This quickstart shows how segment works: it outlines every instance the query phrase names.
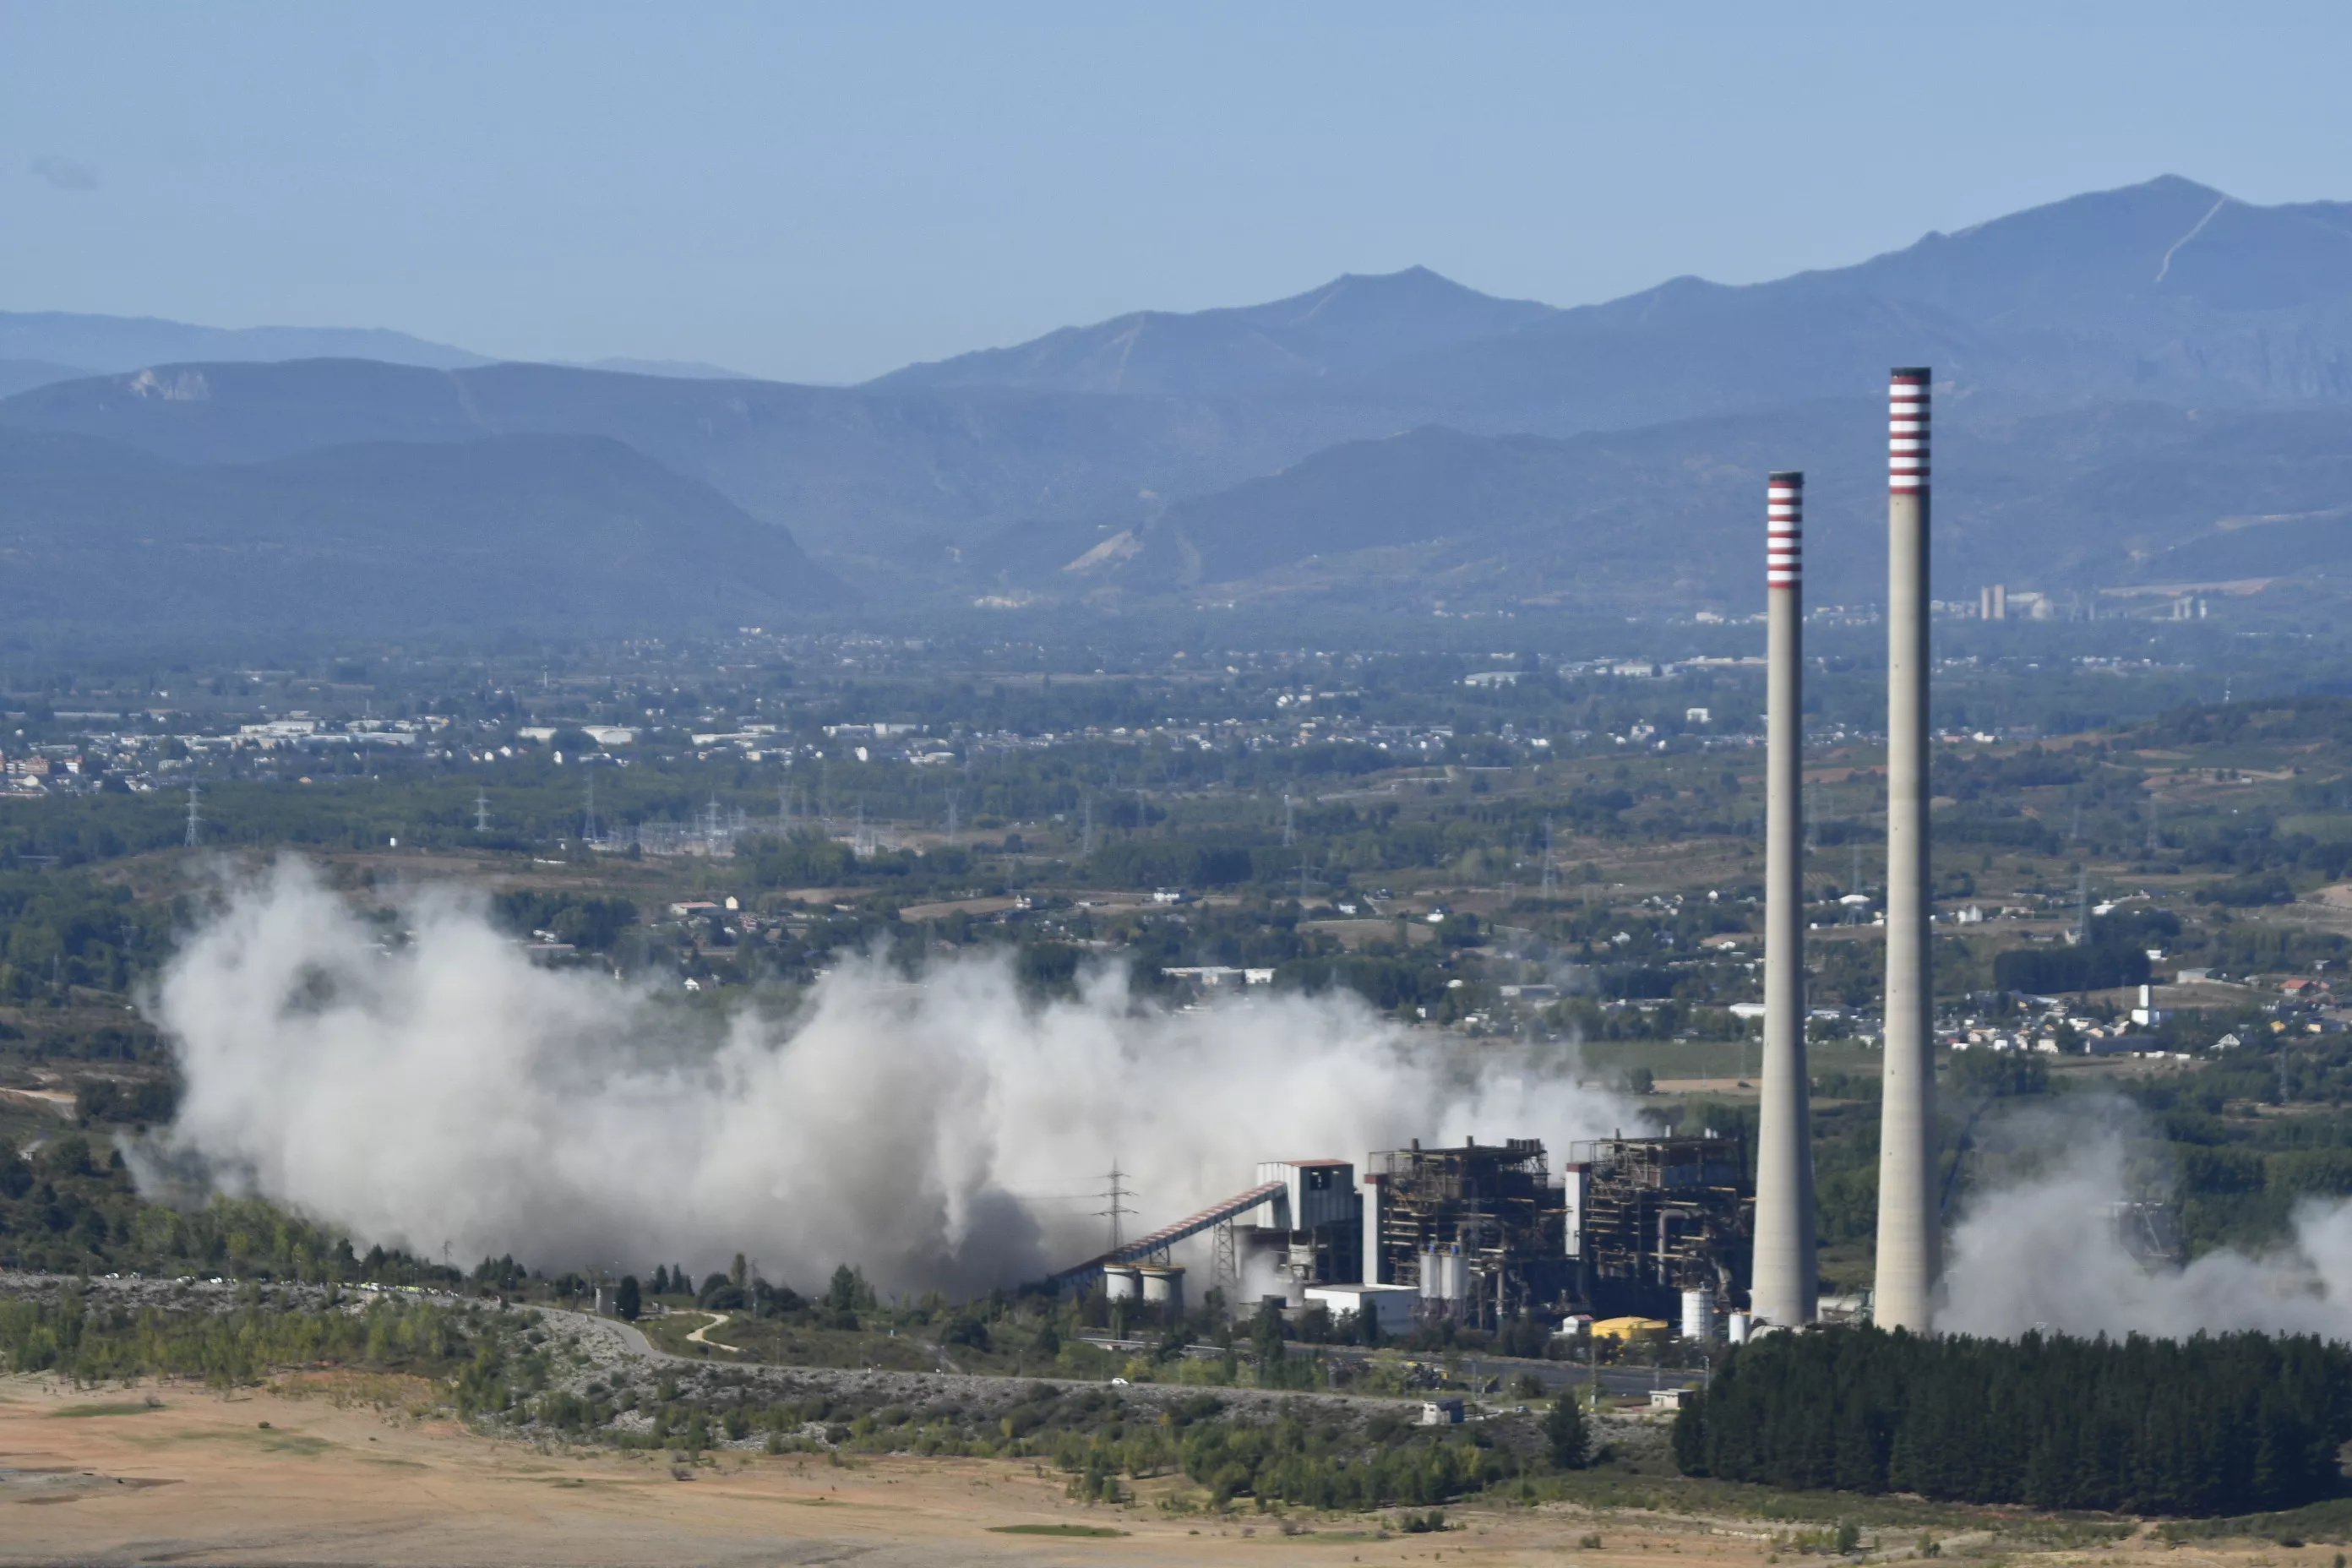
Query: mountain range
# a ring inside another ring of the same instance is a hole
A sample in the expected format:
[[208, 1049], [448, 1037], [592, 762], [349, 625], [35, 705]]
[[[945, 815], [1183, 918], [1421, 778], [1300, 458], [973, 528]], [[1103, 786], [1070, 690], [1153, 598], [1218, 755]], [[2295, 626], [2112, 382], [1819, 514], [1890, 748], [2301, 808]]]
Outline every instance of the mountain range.
[[1851, 393], [1895, 363], [1933, 363], [1955, 393], [2051, 403], [2093, 396], [2168, 396], [2205, 402], [2352, 396], [2352, 204], [2252, 206], [2182, 178], [2075, 197], [1917, 243], [1850, 267], [1735, 288], [1685, 277], [1608, 303], [1570, 310], [1486, 298], [1419, 268], [1383, 278], [1351, 278], [1275, 305], [1183, 316], [1138, 315], [887, 375], [880, 383], [1264, 399], [1395, 413], [1406, 423], [1552, 434], [1635, 426]]
[[104, 628], [138, 637], [166, 626], [181, 634], [301, 633], [463, 634], [492, 628], [552, 632], [583, 626], [654, 633], [688, 623], [754, 623], [842, 603], [843, 585], [807, 560], [787, 531], [756, 521], [711, 490], [614, 440], [579, 435], [502, 436], [458, 443], [382, 443], [340, 446], [257, 462], [174, 465], [83, 437], [0, 429], [0, 597], [16, 628]]
[[[2160, 578], [2312, 574], [2346, 565], [2352, 530], [2352, 203], [2255, 206], [2171, 176], [2009, 216], [1842, 268], [1737, 288], [1682, 278], [1613, 302], [1570, 310], [1484, 295], [1425, 270], [1349, 278], [1267, 305], [1183, 314], [1144, 311], [836, 388], [597, 368], [492, 363], [415, 339], [271, 359], [297, 341], [219, 333], [237, 349], [109, 363], [0, 399], [0, 430], [71, 439], [180, 477], [233, 468], [247, 478], [352, 448], [483, 447], [565, 496], [554, 468], [624, 451], [677, 479], [680, 529], [718, 527], [711, 506], [782, 536], [817, 597], [903, 605], [961, 600], [1293, 599], [1420, 605], [1748, 605], [1760, 474], [1788, 466], [1811, 472], [1814, 592], [1864, 600], [1878, 575], [1879, 400], [1888, 364], [1937, 367], [1938, 574], [2064, 590]], [[0, 317], [0, 354], [72, 366], [164, 323], [127, 323], [114, 337], [85, 318]], [[385, 470], [363, 507], [381, 521], [446, 479]], [[520, 437], [572, 438], [519, 458]], [[305, 483], [350, 481], [331, 462]]]
[[1013, 348], [976, 352], [935, 363], [913, 365], [878, 379], [877, 386], [1013, 386], [1032, 391], [1219, 397], [1269, 392], [1314, 380], [1370, 372], [1398, 360], [1495, 338], [1561, 312], [1537, 302], [1494, 299], [1419, 267], [1384, 276], [1345, 276], [1307, 293], [1264, 305], [1181, 314], [1143, 310], [1088, 327], [1064, 329]]
[[0, 385], [13, 392], [79, 376], [136, 370], [162, 363], [202, 362], [275, 362], [320, 357], [364, 358], [386, 363], [447, 368], [492, 363], [482, 355], [384, 329], [270, 327], [220, 329], [155, 319], [68, 313], [0, 311]]

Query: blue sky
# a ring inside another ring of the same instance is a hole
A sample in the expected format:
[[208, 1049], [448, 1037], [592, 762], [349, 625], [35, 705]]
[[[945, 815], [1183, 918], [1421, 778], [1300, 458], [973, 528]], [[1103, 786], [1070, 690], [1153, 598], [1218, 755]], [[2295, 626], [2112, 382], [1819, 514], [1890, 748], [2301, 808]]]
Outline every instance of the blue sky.
[[2337, 79], [2352, 47], [2352, 5], [2165, 4], [1657, 5], [934, 5], [392, 4], [140, 5], [10, 0], [0, 21], [0, 307], [157, 315], [215, 324], [380, 324], [512, 357], [654, 356], [706, 360], [778, 377], [842, 381], [1144, 306], [1184, 310], [1276, 298], [1340, 274], [1424, 264], [1487, 291], [1570, 304], [1612, 297], [1683, 272], [1742, 282], [1850, 260], [2038, 202], [2177, 172], [2259, 203], [2352, 196], [2352, 100]]

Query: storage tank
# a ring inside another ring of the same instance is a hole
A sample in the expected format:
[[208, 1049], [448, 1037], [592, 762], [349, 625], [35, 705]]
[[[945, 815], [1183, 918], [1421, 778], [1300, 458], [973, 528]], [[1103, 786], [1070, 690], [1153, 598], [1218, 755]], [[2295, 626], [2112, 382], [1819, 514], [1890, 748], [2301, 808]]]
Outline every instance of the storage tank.
[[1684, 1289], [1681, 1296], [1682, 1319], [1681, 1332], [1685, 1341], [1709, 1342], [1716, 1338], [1715, 1295], [1710, 1289]]
[[1142, 1300], [1147, 1303], [1164, 1307], [1171, 1318], [1181, 1316], [1184, 1311], [1184, 1269], [1180, 1266], [1144, 1266], [1139, 1270]]
[[1444, 1300], [1444, 1273], [1440, 1252], [1434, 1248], [1427, 1248], [1419, 1253], [1418, 1279], [1420, 1294], [1424, 1301], [1438, 1301]]
[[1465, 1300], [1467, 1297], [1466, 1261], [1457, 1244], [1445, 1251], [1441, 1259], [1444, 1268], [1444, 1297], [1449, 1301]]
[[1136, 1266], [1121, 1264], [1105, 1267], [1104, 1277], [1107, 1298], [1111, 1301], [1138, 1300], [1140, 1294], [1140, 1271]]
[[1735, 1310], [1727, 1315], [1727, 1338], [1729, 1344], [1738, 1345], [1746, 1343], [1749, 1336], [1751, 1318], [1749, 1312], [1743, 1310]]

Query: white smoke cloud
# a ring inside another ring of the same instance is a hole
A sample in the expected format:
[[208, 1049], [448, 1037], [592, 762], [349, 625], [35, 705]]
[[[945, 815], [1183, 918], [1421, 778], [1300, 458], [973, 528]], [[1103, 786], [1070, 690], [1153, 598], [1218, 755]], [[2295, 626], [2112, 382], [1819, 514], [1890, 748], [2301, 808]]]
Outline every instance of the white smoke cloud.
[[673, 1006], [599, 974], [537, 969], [470, 904], [425, 894], [404, 912], [414, 941], [395, 952], [299, 862], [231, 889], [222, 910], [186, 942], [149, 1004], [183, 1062], [186, 1098], [167, 1141], [224, 1180], [348, 1228], [354, 1239], [466, 1259], [508, 1253], [541, 1267], [683, 1262], [701, 1270], [740, 1249], [804, 1289], [840, 1262], [860, 1263], [883, 1289], [971, 1289], [1036, 1277], [1099, 1251], [1103, 1221], [1039, 1195], [1084, 1194], [1117, 1162], [1140, 1194], [1141, 1225], [1164, 1224], [1250, 1185], [1259, 1159], [1326, 1156], [1354, 1160], [1412, 1138], [1539, 1136], [1559, 1160], [1567, 1142], [1635, 1124], [1623, 1101], [1576, 1085], [1568, 1065], [1442, 1044], [1402, 1029], [1349, 999], [1258, 995], [1187, 1015], [1135, 1004], [1115, 973], [1092, 976], [1076, 1000], [1025, 1008], [1005, 963], [976, 958], [936, 965], [919, 987], [862, 963], [829, 975], [791, 1026], [739, 1014], [719, 1043], [696, 1046]]
[[2352, 1205], [2337, 1202], [2306, 1204], [2294, 1216], [2291, 1240], [2262, 1257], [2225, 1248], [2204, 1254], [2184, 1267], [2147, 1267], [2126, 1247], [2114, 1211], [2130, 1190], [2120, 1108], [2108, 1106], [2080, 1114], [2038, 1118], [2042, 1139], [2061, 1139], [2067, 1151], [2036, 1174], [1993, 1186], [1972, 1203], [1950, 1236], [1947, 1259], [1947, 1301], [1936, 1322], [1946, 1331], [2009, 1337], [2037, 1328], [2079, 1335], [2139, 1333], [2180, 1339], [2202, 1331], [2259, 1330], [2352, 1339]]

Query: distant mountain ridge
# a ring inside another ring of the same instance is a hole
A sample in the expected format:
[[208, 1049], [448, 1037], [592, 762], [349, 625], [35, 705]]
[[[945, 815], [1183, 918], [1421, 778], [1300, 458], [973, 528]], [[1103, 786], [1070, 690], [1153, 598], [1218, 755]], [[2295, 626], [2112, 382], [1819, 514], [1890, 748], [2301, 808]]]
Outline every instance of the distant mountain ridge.
[[[1346, 601], [1413, 609], [1433, 604], [1744, 610], [1762, 604], [1761, 476], [1784, 465], [1808, 473], [1807, 591], [1815, 603], [1874, 603], [1885, 584], [1884, 449], [1875, 398], [1564, 437], [1474, 435], [1437, 426], [1328, 448], [1276, 475], [1175, 504], [1145, 527], [1108, 535], [1068, 530], [1005, 541], [1003, 569], [1034, 588], [1073, 597], [1101, 595]], [[2352, 586], [2352, 405], [2198, 412], [2149, 402], [1950, 423], [1939, 431], [1935, 579], [1962, 594], [1993, 580], [2075, 594], [2131, 584], [2325, 575]]]
[[1184, 313], [1140, 310], [1090, 326], [1066, 328], [1013, 348], [981, 351], [893, 372], [868, 384], [879, 386], [999, 386], [1037, 391], [1211, 397], [1241, 395], [1294, 379], [1364, 368], [1396, 357], [1491, 337], [1558, 312], [1545, 304], [1492, 298], [1418, 267], [1387, 275], [1346, 275], [1311, 291], [1265, 304]]
[[760, 379], [747, 374], [704, 362], [612, 356], [593, 360], [553, 362], [569, 367], [625, 374], [635, 374], [690, 380], [723, 380], [744, 381]]
[[397, 633], [529, 628], [611, 634], [696, 625], [722, 626], [846, 603], [843, 584], [808, 561], [786, 530], [755, 521], [703, 485], [678, 476], [619, 442], [582, 436], [505, 436], [444, 443], [399, 442], [326, 447], [257, 463], [185, 468], [85, 437], [0, 431], [0, 613], [15, 626], [95, 625], [125, 634], [268, 631]]
[[2352, 205], [2258, 207], [2170, 175], [2138, 186], [2079, 196], [1921, 241], [1854, 266], [1740, 287], [1682, 279], [1604, 304], [1559, 312], [1506, 336], [1410, 358], [1325, 393], [1379, 407], [1415, 403], [1429, 416], [1483, 430], [1615, 428], [1837, 395], [1876, 380], [1889, 363], [1932, 362], [1952, 394], [2052, 405], [2119, 396], [2209, 404], [2352, 398]]
[[46, 361], [0, 359], [0, 398], [48, 384], [87, 377], [91, 373], [84, 367], [63, 365]]
[[841, 567], [886, 582], [950, 563], [955, 547], [1024, 519], [1150, 515], [1157, 494], [1207, 491], [1276, 467], [1326, 439], [1226, 410], [1170, 400], [978, 389], [808, 387], [774, 383], [673, 379], [517, 363], [442, 372], [361, 361], [315, 360], [281, 364], [169, 365], [45, 386], [0, 402], [0, 427], [98, 437], [181, 464], [250, 463], [358, 443], [464, 441], [497, 434], [588, 434], [619, 440], [679, 473], [710, 485], [752, 515], [784, 526]]
[[275, 362], [328, 357], [369, 359], [389, 363], [450, 369], [495, 363], [485, 356], [387, 329], [284, 327], [215, 328], [159, 319], [55, 312], [0, 312], [0, 360], [45, 362], [93, 374], [134, 371], [161, 363]]
[[[0, 429], [100, 439], [178, 465], [259, 467], [332, 448], [558, 436], [610, 441], [791, 534], [824, 566], [875, 597], [911, 604], [1016, 588], [1050, 599], [1325, 594], [1517, 604], [1746, 602], [1757, 474], [1807, 467], [1822, 537], [1854, 525], [1853, 548], [1812, 554], [1821, 591], [1869, 598], [1872, 510], [1884, 460], [1874, 407], [1890, 363], [1931, 363], [1938, 374], [1939, 570], [2084, 586], [2174, 572], [2211, 576], [2235, 558], [2332, 572], [2352, 533], [2352, 203], [2258, 206], [2170, 176], [2032, 208], [1839, 268], [1742, 287], [1679, 278], [1614, 301], [1569, 310], [1486, 296], [1423, 269], [1354, 277], [1268, 304], [1185, 314], [1143, 311], [835, 388], [521, 364], [400, 365], [363, 359], [154, 363], [0, 397]], [[547, 497], [572, 495], [547, 448], [532, 471]]]
[[[2333, 400], [2352, 396], [2352, 203], [2256, 206], [2177, 175], [2071, 198], [1922, 240], [1852, 266], [1737, 287], [1683, 277], [1604, 304], [1568, 309], [1488, 299], [1423, 270], [1353, 279], [1272, 305], [1183, 316], [1144, 312], [1014, 346], [898, 371], [881, 382], [1251, 397], [1351, 418], [1363, 435], [1433, 422], [1493, 433], [1621, 428], [1846, 395], [1897, 362], [1932, 361], [1955, 391], [2054, 405], [2090, 398], [2157, 396], [2185, 401]], [[1333, 334], [1345, 352], [1315, 356], [1280, 335], [1293, 317], [1314, 321], [1314, 301], [1331, 293], [1381, 302], [1353, 316], [1388, 330]]]

